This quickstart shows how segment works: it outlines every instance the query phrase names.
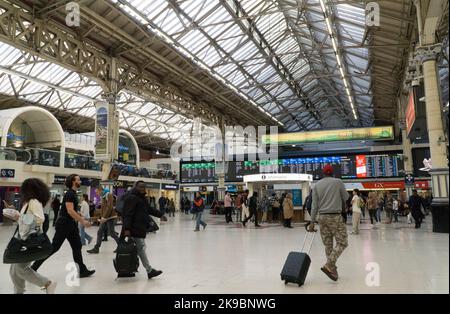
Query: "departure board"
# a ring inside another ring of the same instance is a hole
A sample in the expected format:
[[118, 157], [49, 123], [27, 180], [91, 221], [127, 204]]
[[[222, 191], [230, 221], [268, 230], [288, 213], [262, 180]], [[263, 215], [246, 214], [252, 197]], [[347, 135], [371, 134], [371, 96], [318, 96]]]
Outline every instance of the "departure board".
[[355, 157], [358, 165], [357, 168], [357, 178], [368, 178], [391, 177], [397, 177], [403, 175], [403, 163], [399, 155], [358, 155]]
[[[230, 182], [240, 182], [245, 175], [264, 173], [302, 173], [311, 174], [314, 180], [318, 180], [323, 177], [322, 170], [325, 165], [330, 164], [334, 169], [335, 177], [344, 179], [367, 178], [377, 178], [400, 177], [404, 175], [403, 161], [399, 155], [393, 154], [380, 154], [378, 155], [356, 155], [286, 158], [274, 160], [254, 161], [230, 161], [226, 170], [225, 177], [225, 181]], [[202, 183], [217, 182], [214, 163], [184, 162], [181, 166], [181, 183]]]
[[195, 162], [191, 163], [181, 163], [181, 183], [213, 183], [217, 181], [215, 173], [215, 164], [212, 162], [205, 163], [199, 162]]

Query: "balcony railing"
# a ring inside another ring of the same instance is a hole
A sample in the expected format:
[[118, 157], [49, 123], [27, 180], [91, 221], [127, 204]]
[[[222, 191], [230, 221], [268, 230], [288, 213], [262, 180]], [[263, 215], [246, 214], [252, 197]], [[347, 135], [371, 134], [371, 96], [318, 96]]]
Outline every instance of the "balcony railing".
[[[60, 159], [61, 153], [58, 151], [36, 148], [27, 148], [23, 149], [4, 147], [0, 147], [0, 160], [19, 161], [27, 164], [56, 167], [60, 167]], [[127, 176], [145, 178], [163, 179], [170, 180], [177, 180], [177, 173], [173, 171], [147, 168], [138, 168], [134, 165], [121, 164], [114, 164], [114, 167], [119, 167], [120, 175]], [[103, 170], [101, 162], [96, 161], [94, 157], [90, 156], [71, 153], [65, 153], [64, 166], [66, 168], [99, 171]]]
[[95, 158], [91, 156], [82, 155], [70, 153], [66, 153], [65, 158], [65, 168], [78, 169], [89, 170], [100, 171], [102, 170], [101, 163], [95, 160]]

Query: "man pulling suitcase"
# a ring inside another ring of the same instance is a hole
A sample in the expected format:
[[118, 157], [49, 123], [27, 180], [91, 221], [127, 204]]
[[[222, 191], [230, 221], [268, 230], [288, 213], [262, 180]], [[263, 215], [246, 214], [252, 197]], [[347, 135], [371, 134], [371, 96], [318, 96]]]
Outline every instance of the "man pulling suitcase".
[[[327, 165], [323, 168], [324, 178], [317, 182], [314, 187], [312, 197], [311, 223], [308, 227], [308, 232], [314, 232], [314, 224], [317, 214], [319, 214], [318, 221], [322, 240], [325, 247], [327, 262], [321, 269], [328, 277], [334, 281], [338, 281], [337, 265], [336, 267], [337, 260], [348, 245], [348, 239], [346, 226], [341, 215], [342, 209], [342, 205], [347, 200], [348, 196], [344, 183], [339, 179], [333, 177], [333, 166]], [[334, 246], [333, 241], [337, 244]]]

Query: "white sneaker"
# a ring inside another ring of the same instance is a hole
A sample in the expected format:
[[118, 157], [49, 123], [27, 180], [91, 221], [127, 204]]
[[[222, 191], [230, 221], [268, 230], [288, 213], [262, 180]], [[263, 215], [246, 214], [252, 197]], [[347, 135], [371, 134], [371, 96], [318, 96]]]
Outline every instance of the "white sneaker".
[[45, 290], [46, 290], [46, 294], [55, 294], [55, 291], [57, 286], [57, 282], [51, 282], [49, 286], [47, 286]]

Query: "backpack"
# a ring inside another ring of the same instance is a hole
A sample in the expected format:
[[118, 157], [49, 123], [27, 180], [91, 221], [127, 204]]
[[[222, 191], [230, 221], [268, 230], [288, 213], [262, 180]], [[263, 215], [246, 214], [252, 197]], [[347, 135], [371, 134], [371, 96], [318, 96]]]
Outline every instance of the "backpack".
[[358, 206], [359, 208], [363, 208], [365, 204], [363, 199], [360, 197], [358, 197]]
[[131, 193], [127, 192], [126, 193], [119, 197], [116, 202], [116, 212], [117, 212], [119, 216], [123, 216], [124, 209], [126, 201], [126, 200], [130, 194]]
[[133, 277], [138, 270], [139, 266], [139, 262], [137, 250], [137, 246], [134, 240], [130, 238], [127, 242], [125, 239], [120, 239], [117, 249], [116, 257], [113, 261], [114, 266], [117, 273], [118, 273], [118, 277]]

